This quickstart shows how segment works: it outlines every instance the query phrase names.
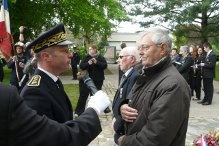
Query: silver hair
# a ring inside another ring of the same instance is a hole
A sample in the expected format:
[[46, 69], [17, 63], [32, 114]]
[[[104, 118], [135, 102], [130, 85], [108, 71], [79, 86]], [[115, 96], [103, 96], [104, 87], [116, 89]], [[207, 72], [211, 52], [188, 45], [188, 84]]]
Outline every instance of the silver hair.
[[172, 44], [172, 39], [169, 34], [169, 31], [164, 29], [158, 28], [154, 27], [156, 28], [151, 28], [147, 30], [146, 31], [146, 32], [143, 36], [142, 38], [150, 33], [151, 35], [152, 33], [152, 37], [151, 40], [156, 44], [166, 43], [168, 47], [168, 52], [171, 52]]
[[122, 51], [126, 52], [128, 54], [126, 55], [131, 55], [131, 56], [135, 57], [137, 63], [138, 62], [140, 61], [140, 56], [137, 48], [135, 47], [125, 47], [125, 49], [124, 47]]
[[181, 51], [185, 52], [189, 53], [189, 47], [185, 45], [186, 46], [180, 46], [180, 50], [183, 50]]

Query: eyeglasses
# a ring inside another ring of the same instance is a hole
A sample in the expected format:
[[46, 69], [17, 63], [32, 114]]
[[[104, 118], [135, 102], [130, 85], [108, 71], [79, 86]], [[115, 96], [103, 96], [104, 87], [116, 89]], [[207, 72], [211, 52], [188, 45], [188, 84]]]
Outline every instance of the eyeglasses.
[[149, 45], [143, 44], [138, 47], [139, 51], [141, 48], [143, 50], [147, 50], [151, 48], [149, 47], [156, 46], [162, 46], [163, 43], [159, 44], [155, 44]]
[[123, 55], [125, 56], [120, 55], [119, 58], [122, 59], [124, 57], [133, 56], [131, 55]]

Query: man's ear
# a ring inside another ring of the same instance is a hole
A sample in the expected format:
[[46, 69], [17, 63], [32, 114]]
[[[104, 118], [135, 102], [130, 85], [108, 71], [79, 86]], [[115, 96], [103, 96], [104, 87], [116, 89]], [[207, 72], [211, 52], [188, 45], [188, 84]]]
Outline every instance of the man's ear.
[[166, 43], [162, 43], [161, 46], [161, 54], [162, 56], [167, 54], [168, 52], [168, 47]]

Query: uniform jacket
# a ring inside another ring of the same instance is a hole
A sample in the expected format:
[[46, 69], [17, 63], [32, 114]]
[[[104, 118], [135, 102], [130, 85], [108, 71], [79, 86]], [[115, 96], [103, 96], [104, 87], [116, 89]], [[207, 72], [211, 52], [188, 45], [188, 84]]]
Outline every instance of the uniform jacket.
[[191, 69], [191, 67], [193, 64], [193, 60], [191, 56], [189, 55], [185, 57], [180, 57], [182, 58], [178, 61], [182, 64], [176, 66], [177, 69], [180, 73], [185, 79], [187, 81], [189, 81], [189, 73]]
[[94, 81], [103, 81], [105, 79], [104, 74], [104, 69], [108, 68], [107, 67], [107, 63], [104, 57], [100, 55], [99, 55], [94, 58], [98, 61], [96, 62], [98, 63], [90, 65], [89, 66], [88, 61], [93, 58], [92, 56], [88, 55], [84, 57], [81, 61], [80, 65], [79, 65], [82, 70], [87, 70], [91, 79]]
[[138, 76], [135, 84], [130, 93], [128, 97], [130, 100], [129, 106], [130, 106], [138, 110], [138, 115], [136, 120], [132, 123], [127, 124], [126, 135], [123, 140], [121, 145], [124, 146], [185, 146], [185, 141], [188, 122], [189, 115], [190, 101], [190, 89], [187, 83], [171, 63], [170, 57], [167, 57], [154, 66], [149, 68], [144, 69], [142, 73]]
[[[14, 63], [12, 59], [10, 59], [7, 64], [8, 68], [12, 69], [12, 71], [10, 75], [10, 82], [11, 84], [17, 86], [15, 87], [19, 87], [18, 82], [18, 78], [16, 73], [16, 69], [15, 62]], [[23, 55], [22, 57], [17, 56], [18, 61], [17, 62], [17, 67], [19, 68], [17, 68], [19, 79], [21, 80], [24, 74], [23, 72], [23, 68], [22, 68], [18, 65], [21, 63], [26, 64], [27, 60], [27, 57]]]
[[124, 121], [122, 119], [120, 114], [118, 114], [119, 110], [120, 110], [119, 108], [122, 102], [126, 99], [127, 99], [128, 95], [132, 88], [136, 80], [136, 79], [138, 72], [134, 69], [132, 69], [125, 79], [121, 84], [117, 90], [115, 95], [114, 98], [112, 106], [113, 112], [114, 117], [116, 118], [116, 122], [114, 124], [114, 130], [118, 133], [123, 132], [121, 131], [120, 131], [124, 124], [123, 125]]
[[96, 113], [92, 108], [88, 108], [76, 121], [68, 121], [68, 123], [60, 124], [55, 121], [49, 119], [44, 116], [37, 115], [35, 111], [31, 109], [24, 103], [23, 98], [19, 96], [16, 89], [12, 86], [7, 86], [0, 83], [0, 142], [0, 146], [85, 146], [89, 144], [101, 131], [101, 127], [99, 119]]
[[49, 118], [61, 123], [65, 122], [68, 120], [72, 120], [73, 116], [73, 112], [71, 104], [69, 99], [64, 90], [60, 90], [59, 88], [52, 78], [50, 77], [45, 73], [38, 69], [36, 69], [35, 73], [32, 79], [36, 77], [35, 75], [37, 75], [41, 77], [41, 79], [39, 83], [39, 85], [34, 86], [30, 86], [27, 84], [23, 89], [21, 93], [21, 96], [23, 96], [25, 101], [29, 107], [30, 107], [35, 110], [36, 110], [39, 115], [45, 115]]
[[205, 62], [205, 63], [203, 67], [202, 68], [202, 74], [203, 78], [214, 78], [215, 76], [215, 68], [216, 62], [217, 58], [216, 60], [216, 55], [214, 51], [211, 51], [209, 55], [207, 57], [206, 55]]

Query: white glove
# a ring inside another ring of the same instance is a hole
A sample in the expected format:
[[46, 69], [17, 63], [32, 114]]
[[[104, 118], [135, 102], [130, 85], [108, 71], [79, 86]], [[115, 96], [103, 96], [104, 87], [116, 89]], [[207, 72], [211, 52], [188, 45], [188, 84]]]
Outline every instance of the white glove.
[[204, 63], [200, 63], [200, 66], [204, 66]]
[[98, 115], [102, 112], [110, 105], [110, 101], [109, 98], [106, 93], [101, 90], [100, 90], [97, 92], [92, 96], [91, 95], [89, 102], [88, 100], [87, 108], [92, 108], [96, 111]]

